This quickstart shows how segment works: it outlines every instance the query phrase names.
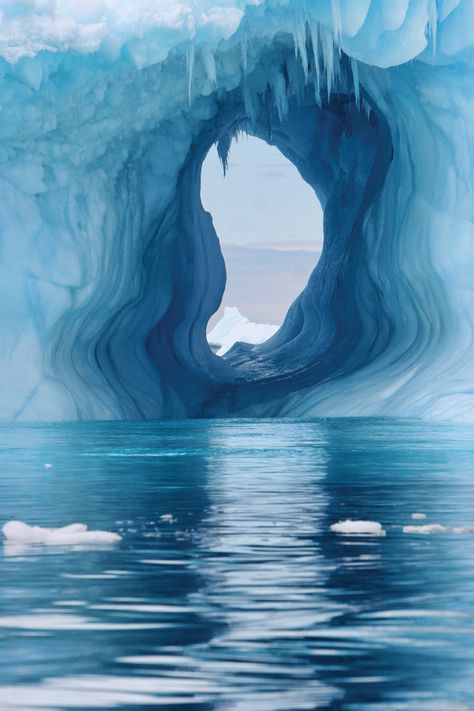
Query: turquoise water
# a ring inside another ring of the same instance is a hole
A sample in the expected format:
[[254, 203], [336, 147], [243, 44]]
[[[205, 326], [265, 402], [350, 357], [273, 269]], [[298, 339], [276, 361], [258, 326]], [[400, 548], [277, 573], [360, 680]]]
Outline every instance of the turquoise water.
[[[75, 709], [279, 709], [474, 709], [474, 536], [467, 534], [409, 535], [400, 528], [409, 523], [439, 523], [448, 526], [474, 526], [474, 446], [472, 428], [383, 420], [334, 420], [292, 421], [219, 420], [163, 423], [102, 423], [0, 428], [0, 526], [12, 517], [48, 527], [83, 522], [94, 528], [121, 532], [122, 541], [114, 547], [90, 548], [4, 545], [0, 550], [0, 710]], [[329, 531], [331, 523], [348, 517], [380, 521], [388, 531], [385, 537], [340, 536]], [[413, 512], [426, 512], [427, 521], [411, 521]]]

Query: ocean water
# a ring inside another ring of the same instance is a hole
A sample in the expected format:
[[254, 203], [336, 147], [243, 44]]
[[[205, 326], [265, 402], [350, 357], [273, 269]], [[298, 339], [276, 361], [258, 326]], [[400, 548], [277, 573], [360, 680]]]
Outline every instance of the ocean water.
[[[402, 525], [439, 523], [449, 527], [474, 525], [474, 441], [472, 428], [404, 421], [339, 419], [302, 421], [239, 420], [15, 426], [0, 427], [0, 525], [13, 518], [48, 527], [84, 521], [92, 528], [117, 531], [124, 537], [118, 545], [97, 547], [0, 544], [0, 709], [22, 711], [78, 709], [245, 709], [250, 711], [288, 709], [385, 709], [442, 710], [474, 709], [474, 534], [451, 532], [429, 535], [403, 533]], [[344, 536], [330, 531], [331, 524], [345, 518], [377, 520], [384, 525], [386, 537]], [[426, 521], [412, 521], [414, 512], [426, 512]]]

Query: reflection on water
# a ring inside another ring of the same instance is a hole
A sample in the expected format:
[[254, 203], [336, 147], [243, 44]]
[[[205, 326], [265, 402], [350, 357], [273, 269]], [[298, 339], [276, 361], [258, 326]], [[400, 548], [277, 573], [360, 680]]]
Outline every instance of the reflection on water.
[[[468, 534], [408, 535], [401, 531], [415, 511], [427, 512], [427, 522], [450, 526], [474, 524], [474, 445], [469, 428], [380, 420], [256, 421], [246, 420], [160, 423], [104, 423], [35, 427], [2, 427], [0, 458], [0, 524], [13, 517], [46, 527], [85, 521], [92, 528], [120, 531], [124, 539], [116, 547], [53, 547], [4, 545], [0, 553], [0, 710], [125, 708], [131, 710], [154, 707], [216, 709], [474, 709], [474, 538]], [[387, 530], [387, 537], [339, 536], [329, 531], [330, 524], [347, 517], [381, 521]]]

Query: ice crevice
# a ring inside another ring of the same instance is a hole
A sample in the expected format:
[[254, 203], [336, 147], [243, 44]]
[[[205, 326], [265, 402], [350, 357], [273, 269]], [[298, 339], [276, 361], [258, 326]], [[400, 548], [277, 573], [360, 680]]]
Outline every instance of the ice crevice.
[[[398, 2], [327, 0], [246, 3], [240, 0], [172, 4], [123, 0], [92, 3], [0, 0], [2, 23], [0, 31], [0, 179], [1, 327], [0, 416], [2, 420], [56, 420], [225, 416], [393, 416], [474, 420], [474, 255], [473, 202], [474, 12], [471, 0], [406, 0]], [[262, 345], [237, 344], [222, 359], [213, 354], [206, 340], [206, 325], [219, 306], [225, 286], [225, 267], [211, 216], [201, 207], [200, 170], [209, 148], [216, 142], [224, 165], [232, 138], [240, 131], [274, 144], [296, 167], [324, 207], [324, 251], [304, 291], [291, 306], [281, 329]]]

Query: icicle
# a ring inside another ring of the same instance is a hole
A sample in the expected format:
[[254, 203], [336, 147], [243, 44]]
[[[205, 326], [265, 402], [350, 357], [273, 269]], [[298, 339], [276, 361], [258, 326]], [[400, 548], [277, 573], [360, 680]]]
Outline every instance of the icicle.
[[341, 80], [343, 73], [341, 62], [341, 56], [339, 51], [334, 52], [334, 49], [336, 46], [333, 41], [333, 70], [332, 74], [333, 78], [333, 84], [336, 89], [341, 85]]
[[319, 45], [319, 27], [318, 23], [310, 22], [309, 25], [309, 29], [311, 40], [314, 66], [313, 73], [313, 79], [315, 91], [315, 96], [316, 102], [319, 106], [321, 105], [320, 90], [320, 68]]
[[428, 23], [429, 29], [431, 33], [432, 43], [432, 52], [434, 56], [436, 52], [437, 38], [437, 27], [438, 23], [437, 8], [437, 4], [436, 0], [429, 0], [428, 9], [429, 18]]
[[339, 5], [339, 0], [331, 0], [332, 17], [333, 21], [334, 35], [338, 49], [339, 54], [341, 51], [341, 46], [342, 24], [341, 13]]
[[328, 98], [331, 94], [334, 72], [334, 46], [332, 34], [327, 28], [322, 26], [320, 29], [321, 44], [323, 59], [323, 64], [326, 72], [327, 90]]
[[203, 47], [201, 50], [201, 56], [206, 74], [207, 78], [213, 83], [216, 84], [217, 79], [216, 70], [215, 58], [213, 53], [209, 47]]
[[353, 80], [354, 91], [356, 107], [360, 109], [360, 89], [359, 80], [358, 63], [355, 59], [351, 57], [350, 62]]
[[195, 44], [191, 43], [187, 45], [186, 56], [187, 64], [188, 86], [188, 98], [189, 106], [191, 106], [192, 92], [192, 84], [194, 67], [195, 55]]
[[276, 108], [280, 122], [285, 118], [288, 112], [288, 102], [286, 90], [286, 84], [285, 79], [281, 72], [279, 72], [274, 74], [272, 81], [272, 86]]
[[306, 22], [303, 16], [299, 13], [294, 12], [293, 23], [294, 27], [293, 32], [293, 36], [295, 47], [295, 56], [299, 55], [300, 57], [305, 79], [307, 79], [309, 70], [306, 43]]
[[228, 168], [228, 160], [233, 136], [232, 132], [228, 131], [219, 138], [217, 145], [217, 152], [222, 165], [224, 176], [227, 174]]

